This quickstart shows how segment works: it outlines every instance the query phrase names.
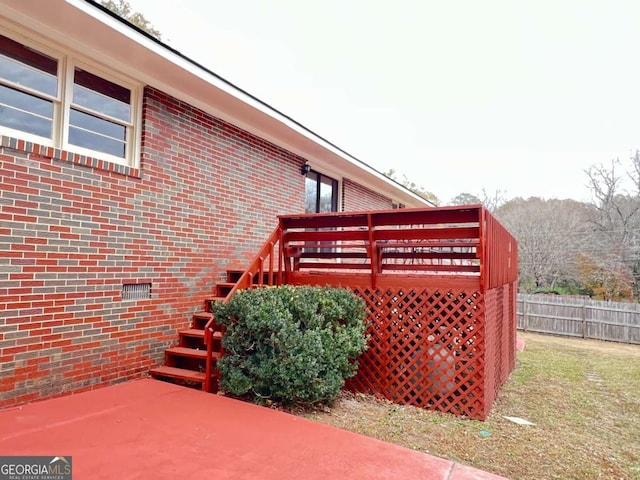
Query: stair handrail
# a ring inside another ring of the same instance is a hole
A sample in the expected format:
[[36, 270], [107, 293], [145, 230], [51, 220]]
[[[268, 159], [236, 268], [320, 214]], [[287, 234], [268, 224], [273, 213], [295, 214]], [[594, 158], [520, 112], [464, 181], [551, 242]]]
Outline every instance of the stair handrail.
[[[278, 249], [277, 272], [277, 277], [273, 278], [277, 271], [274, 268], [274, 256], [276, 251], [276, 247], [281, 239], [282, 228], [280, 222], [252, 260], [249, 265], [222, 301], [224, 304], [230, 300], [237, 290], [251, 288], [254, 284], [253, 279], [258, 273], [258, 286], [264, 286], [264, 263], [268, 259], [267, 285], [278, 285], [282, 284], [283, 276], [283, 257], [281, 248]], [[205, 391], [210, 391], [210, 382], [212, 367], [213, 339], [215, 316], [212, 315], [205, 326], [204, 331], [204, 341], [207, 348], [207, 353], [205, 369]], [[223, 348], [221, 346], [220, 355], [223, 356]]]
[[[254, 284], [254, 277], [258, 274], [258, 286], [264, 286], [264, 264], [267, 259], [269, 260], [267, 286], [278, 285], [282, 283], [283, 265], [281, 247], [278, 252], [277, 270], [274, 269], [274, 258], [276, 249], [281, 237], [282, 228], [279, 223], [252, 260], [248, 267], [235, 284], [225, 298], [224, 302], [228, 301], [237, 290], [251, 288]], [[274, 284], [274, 276], [277, 272], [276, 282]]]

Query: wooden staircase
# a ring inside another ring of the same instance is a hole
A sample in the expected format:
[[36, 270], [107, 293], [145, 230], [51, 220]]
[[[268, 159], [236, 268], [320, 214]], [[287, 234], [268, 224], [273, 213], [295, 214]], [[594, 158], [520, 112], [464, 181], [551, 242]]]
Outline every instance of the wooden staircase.
[[[150, 369], [151, 377], [191, 387], [196, 387], [214, 393], [218, 391], [219, 373], [216, 364], [223, 354], [222, 337], [224, 328], [216, 324], [212, 308], [212, 303], [226, 301], [244, 271], [228, 270], [227, 275], [227, 281], [216, 284], [214, 295], [206, 298], [204, 311], [196, 313], [192, 316], [190, 327], [182, 330], [178, 331], [178, 344], [169, 348], [165, 352], [165, 364]], [[207, 327], [212, 328], [211, 345], [207, 344], [205, 336]], [[207, 374], [207, 356], [210, 356], [209, 373]]]

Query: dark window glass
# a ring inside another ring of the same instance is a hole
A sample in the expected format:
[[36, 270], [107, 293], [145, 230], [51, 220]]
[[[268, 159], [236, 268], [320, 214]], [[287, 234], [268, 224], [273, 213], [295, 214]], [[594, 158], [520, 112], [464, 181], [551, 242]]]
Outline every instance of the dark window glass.
[[320, 183], [320, 192], [318, 208], [318, 213], [325, 213], [337, 211], [337, 201], [337, 196], [335, 195], [337, 183], [335, 180], [326, 177], [322, 177]]
[[338, 189], [338, 181], [313, 171], [307, 174], [305, 185], [305, 213], [324, 213], [337, 211]]
[[71, 108], [70, 114], [69, 137], [69, 143], [122, 158], [126, 158], [127, 126], [103, 117], [109, 117], [129, 123], [131, 115], [131, 92], [127, 89], [79, 68], [74, 68], [73, 103], [77, 108]]
[[130, 106], [131, 94], [129, 90], [125, 88], [83, 70], [76, 68], [75, 70], [73, 94], [73, 102], [78, 105], [86, 108], [98, 113], [108, 115], [126, 122], [130, 121], [131, 108]]
[[0, 77], [13, 83], [24, 86], [43, 93], [53, 96], [57, 96], [57, 60], [34, 50], [8, 38], [0, 35]]
[[2, 85], [0, 85], [0, 103], [12, 107], [46, 117], [51, 120], [53, 116], [53, 104], [51, 101]]
[[317, 194], [318, 174], [314, 172], [308, 172], [305, 182], [305, 213], [317, 213], [316, 208]]
[[0, 55], [0, 77], [20, 86], [24, 86], [54, 97], [57, 95], [57, 79], [55, 76], [36, 69], [12, 59], [10, 59]]
[[51, 137], [52, 131], [53, 106], [52, 102], [2, 85], [0, 85], [0, 125], [32, 134], [44, 137]]
[[119, 124], [94, 116], [72, 109], [71, 108], [70, 117], [70, 126], [77, 127], [118, 140], [124, 142], [126, 139], [126, 128]]
[[[337, 211], [338, 185], [338, 181], [314, 171], [310, 171], [307, 175], [305, 182], [305, 213], [325, 213]], [[312, 252], [326, 252], [331, 251], [331, 248], [322, 248], [318, 249], [312, 248], [306, 248], [305, 251]], [[326, 244], [323, 241], [319, 243]], [[332, 242], [326, 242], [327, 245]], [[329, 228], [325, 230], [333, 230]]]
[[109, 154], [121, 158], [125, 158], [126, 146], [124, 142], [111, 138], [107, 137], [85, 130], [76, 127], [70, 126], [69, 131], [69, 143], [74, 145]]
[[17, 60], [22, 63], [44, 72], [48, 73], [54, 76], [57, 76], [57, 60], [41, 53], [1, 35], [0, 36], [0, 53], [6, 56]]
[[[53, 97], [57, 96], [57, 60], [38, 52], [8, 38], [0, 34], [0, 125], [43, 137], [51, 138], [53, 129], [53, 115], [54, 109], [53, 102], [25, 92], [22, 88], [27, 88]], [[4, 80], [17, 87], [13, 88], [1, 84]]]

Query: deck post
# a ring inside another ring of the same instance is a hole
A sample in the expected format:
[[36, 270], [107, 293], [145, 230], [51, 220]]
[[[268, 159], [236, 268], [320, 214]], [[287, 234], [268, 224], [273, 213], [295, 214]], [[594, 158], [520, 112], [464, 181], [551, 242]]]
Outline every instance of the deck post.
[[369, 251], [371, 274], [371, 280], [372, 288], [375, 289], [377, 281], [377, 274], [379, 273], [378, 256], [377, 246], [374, 238], [373, 231], [374, 227], [371, 213], [367, 214], [368, 233]]

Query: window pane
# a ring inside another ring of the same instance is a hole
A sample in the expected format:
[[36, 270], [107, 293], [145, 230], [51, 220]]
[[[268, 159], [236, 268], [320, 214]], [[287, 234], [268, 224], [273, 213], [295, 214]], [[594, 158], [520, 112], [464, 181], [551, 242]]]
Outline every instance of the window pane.
[[124, 142], [126, 138], [126, 128], [123, 126], [98, 117], [94, 116], [72, 109], [70, 113], [70, 125], [73, 127], [77, 127], [107, 136]]
[[316, 207], [317, 199], [317, 176], [314, 172], [310, 172], [307, 176], [305, 182], [305, 213], [317, 213]]
[[52, 121], [44, 118], [33, 115], [29, 113], [19, 111], [7, 106], [0, 105], [0, 125], [3, 126], [43, 137], [51, 138], [52, 130]]
[[0, 35], [0, 77], [19, 84], [53, 96], [57, 96], [57, 60], [34, 50], [8, 38]]
[[311, 170], [307, 175], [305, 182], [305, 213], [324, 213], [337, 211], [337, 193], [338, 182], [331, 178], [325, 176]]
[[52, 75], [57, 75], [57, 60], [19, 43], [4, 36], [0, 35], [0, 53], [6, 56], [17, 60], [25, 64]]
[[337, 185], [335, 181], [324, 177], [326, 178], [322, 178], [320, 185], [320, 203], [318, 211], [321, 213], [333, 212], [337, 210], [337, 204], [333, 200], [338, 198], [334, 194], [334, 190]]
[[109, 154], [122, 158], [125, 158], [126, 148], [125, 142], [103, 136], [74, 127], [70, 127], [69, 132], [69, 142], [74, 145]]
[[131, 109], [130, 104], [130, 91], [125, 88], [77, 68], [76, 67], [75, 72], [73, 94], [73, 102], [78, 105], [85, 107], [97, 113], [101, 113], [107, 115], [129, 122]]
[[52, 133], [53, 103], [49, 101], [0, 85], [0, 125], [14, 129], [41, 136], [50, 138]]
[[53, 106], [52, 102], [2, 85], [0, 85], [0, 103], [6, 105], [29, 112], [41, 115], [51, 120], [53, 116]]
[[5, 79], [16, 84], [25, 86], [40, 92], [53, 96], [57, 96], [57, 78], [53, 75], [44, 72], [28, 66], [15, 60], [4, 57], [0, 55], [0, 76]]
[[78, 105], [82, 106], [98, 113], [104, 114], [129, 122], [130, 118], [130, 105], [122, 103], [110, 98], [91, 91], [83, 87], [74, 85], [73, 102]]

